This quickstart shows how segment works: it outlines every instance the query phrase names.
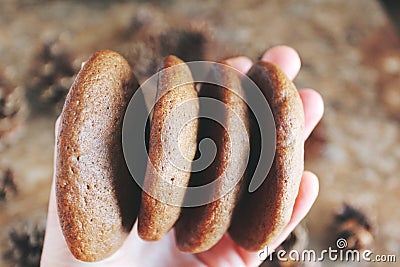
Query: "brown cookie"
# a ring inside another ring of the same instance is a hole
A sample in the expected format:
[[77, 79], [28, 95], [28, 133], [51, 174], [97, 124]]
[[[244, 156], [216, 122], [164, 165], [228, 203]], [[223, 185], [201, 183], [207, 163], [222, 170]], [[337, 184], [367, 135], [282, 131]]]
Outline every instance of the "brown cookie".
[[101, 260], [109, 256], [119, 248], [132, 227], [137, 215], [140, 192], [129, 172], [123, 156], [122, 145], [122, 124], [125, 111], [134, 92], [138, 88], [138, 84], [126, 60], [115, 52], [104, 50], [96, 53], [86, 62], [80, 71], [67, 96], [60, 119], [60, 123], [57, 135], [56, 160], [56, 192], [59, 218], [64, 236], [73, 255], [78, 259], [85, 261], [96, 261]]
[[[261, 90], [269, 104], [274, 117], [276, 128], [276, 152], [272, 166], [266, 178], [260, 187], [253, 193], [246, 192], [235, 211], [229, 232], [233, 240], [240, 246], [248, 250], [255, 251], [261, 249], [272, 243], [290, 220], [303, 171], [304, 153], [304, 115], [302, 103], [296, 88], [283, 72], [274, 64], [260, 61], [253, 66], [248, 74]], [[260, 140], [257, 136], [253, 136], [255, 130], [252, 126], [251, 149], [257, 147]], [[254, 167], [248, 171], [250, 180]], [[255, 162], [250, 162], [250, 166], [256, 166]], [[258, 161], [252, 157], [251, 161]]]
[[196, 186], [202, 185], [216, 181], [216, 186], [209, 197], [212, 202], [198, 207], [183, 208], [181, 215], [175, 226], [176, 240], [180, 250], [193, 253], [205, 251], [217, 243], [226, 232], [230, 224], [233, 211], [238, 199], [248, 159], [249, 151], [249, 135], [247, 105], [242, 98], [244, 97], [240, 79], [236, 71], [226, 65], [224, 63], [216, 66], [212, 69], [208, 80], [217, 81], [220, 86], [208, 83], [203, 84], [199, 93], [202, 100], [209, 98], [219, 100], [219, 106], [214, 109], [210, 104], [200, 102], [200, 115], [203, 109], [212, 110], [214, 119], [220, 121], [219, 125], [214, 121], [201, 119], [199, 127], [199, 141], [204, 138], [211, 138], [217, 146], [217, 154], [212, 164], [204, 170], [192, 174], [191, 185]]
[[142, 239], [151, 241], [158, 240], [171, 229], [178, 218], [181, 210], [180, 206], [184, 201], [185, 188], [188, 184], [191, 171], [191, 162], [195, 155], [197, 145], [196, 140], [198, 123], [197, 119], [199, 106], [191, 72], [187, 65], [175, 56], [168, 56], [164, 61], [163, 69], [159, 75], [156, 103], [154, 107], [149, 140], [149, 158], [145, 177], [138, 223], [138, 233]]

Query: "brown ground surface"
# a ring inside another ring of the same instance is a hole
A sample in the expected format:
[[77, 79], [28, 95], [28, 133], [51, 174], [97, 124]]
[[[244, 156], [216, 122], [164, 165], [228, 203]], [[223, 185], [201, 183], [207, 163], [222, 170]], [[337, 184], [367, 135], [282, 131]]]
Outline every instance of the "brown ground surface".
[[[360, 208], [368, 214], [372, 221], [376, 238], [373, 252], [400, 255], [400, 212], [398, 208], [400, 187], [400, 92], [400, 50], [399, 41], [382, 8], [374, 0], [280, 1], [276, 0], [224, 1], [198, 1], [170, 0], [157, 4], [153, 1], [149, 3], [120, 1], [64, 1], [4, 0], [0, 12], [0, 72], [14, 87], [33, 88], [27, 93], [29, 101], [29, 115], [17, 134], [0, 139], [0, 169], [12, 169], [18, 192], [10, 194], [0, 205], [0, 253], [7, 248], [7, 234], [13, 226], [44, 222], [52, 174], [53, 126], [71, 79], [68, 71], [58, 74], [50, 70], [58, 62], [67, 62], [75, 72], [82, 61], [98, 49], [107, 48], [115, 49], [127, 56], [142, 80], [148, 76], [160, 56], [178, 47], [173, 41], [180, 36], [188, 36], [186, 32], [195, 32], [203, 45], [195, 48], [200, 58], [219, 58], [229, 55], [244, 54], [255, 60], [267, 48], [277, 44], [286, 44], [298, 49], [304, 66], [295, 81], [299, 88], [308, 87], [317, 89], [325, 99], [325, 115], [321, 125], [311, 141], [305, 167], [319, 175], [321, 187], [319, 198], [305, 221], [310, 237], [309, 248], [325, 249], [330, 235], [329, 229], [334, 214], [344, 202]], [[51, 40], [53, 65], [37, 59], [38, 49]], [[42, 83], [35, 80], [38, 71], [52, 74], [51, 78], [41, 75]], [[390, 264], [360, 263], [353, 266], [385, 266]], [[193, 53], [180, 50], [187, 59], [197, 59]], [[167, 31], [167, 40], [148, 37], [162, 35]], [[350, 264], [328, 263], [322, 265], [343, 266]], [[46, 92], [41, 92], [43, 84], [49, 87]], [[208, 34], [214, 37], [203, 39]], [[52, 84], [61, 85], [56, 88]]]

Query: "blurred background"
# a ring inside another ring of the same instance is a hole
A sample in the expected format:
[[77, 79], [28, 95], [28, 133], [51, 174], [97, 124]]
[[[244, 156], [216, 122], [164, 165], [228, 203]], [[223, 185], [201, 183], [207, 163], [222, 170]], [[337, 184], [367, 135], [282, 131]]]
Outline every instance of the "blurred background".
[[[284, 244], [284, 248], [311, 249], [319, 250], [335, 247], [337, 238], [346, 238], [349, 248], [370, 249], [376, 254], [393, 254], [400, 258], [400, 193], [400, 43], [398, 35], [400, 12], [398, 1], [358, 0], [311, 0], [187, 1], [181, 0], [153, 1], [104, 1], [2, 0], [0, 11], [0, 266], [38, 266], [42, 243], [52, 174], [54, 135], [54, 123], [61, 110], [65, 97], [82, 62], [97, 50], [106, 48], [118, 51], [127, 58], [141, 82], [155, 72], [164, 55], [175, 54], [187, 61], [200, 59], [215, 60], [238, 55], [246, 55], [255, 60], [269, 47], [280, 44], [290, 45], [298, 51], [302, 59], [302, 68], [295, 82], [298, 88], [313, 88], [321, 93], [325, 101], [325, 115], [306, 144], [306, 168], [318, 174], [320, 181], [320, 195], [308, 216]], [[263, 266], [397, 266], [396, 263], [343, 263], [337, 262], [311, 263], [280, 263], [275, 260]]]

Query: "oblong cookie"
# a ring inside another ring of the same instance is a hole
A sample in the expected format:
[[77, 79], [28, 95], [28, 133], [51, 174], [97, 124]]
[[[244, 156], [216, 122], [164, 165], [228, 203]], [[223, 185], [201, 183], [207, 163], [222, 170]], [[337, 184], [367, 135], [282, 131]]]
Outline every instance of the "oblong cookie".
[[149, 158], [145, 177], [138, 223], [138, 232], [140, 237], [145, 240], [152, 241], [158, 240], [171, 229], [178, 218], [181, 210], [180, 206], [184, 201], [185, 188], [188, 184], [191, 171], [191, 162], [195, 155], [197, 145], [196, 140], [198, 124], [197, 119], [199, 107], [197, 93], [195, 89], [191, 72], [187, 65], [181, 60], [174, 56], [167, 56], [164, 61], [164, 65], [159, 74], [157, 93], [157, 99], [153, 111], [153, 116], [150, 127], [149, 150]]
[[96, 53], [86, 62], [78, 74], [67, 96], [60, 118], [60, 123], [57, 134], [56, 157], [55, 161], [56, 191], [58, 212], [62, 230], [69, 249], [77, 259], [85, 261], [99, 261], [109, 256], [119, 248], [130, 231], [137, 216], [139, 203], [140, 191], [129, 172], [123, 156], [122, 145], [122, 124], [125, 111], [130, 99], [138, 87], [138, 83], [125, 59], [115, 52], [104, 50]]
[[[226, 232], [230, 224], [234, 208], [239, 198], [240, 189], [247, 164], [249, 149], [249, 135], [247, 106], [245, 102], [240, 78], [237, 71], [228, 66], [226, 62], [222, 62], [222, 64], [214, 65], [207, 80], [216, 82], [220, 85], [204, 83], [199, 91], [200, 103], [200, 116], [203, 117], [203, 113], [213, 112], [212, 116], [216, 121], [208, 120], [200, 120], [199, 131], [199, 141], [206, 137], [213, 140], [217, 147], [217, 153], [213, 163], [207, 169], [192, 174], [191, 181], [191, 186], [196, 186], [217, 182], [213, 192], [209, 192], [212, 202], [198, 207], [183, 208], [181, 215], [175, 226], [176, 241], [179, 249], [186, 252], [197, 253], [207, 250], [217, 243]], [[217, 107], [213, 108], [213, 104], [207, 102], [207, 97], [220, 101]]]
[[[276, 150], [274, 160], [268, 175], [260, 187], [252, 193], [245, 192], [240, 203], [235, 211], [229, 232], [233, 240], [240, 246], [248, 250], [254, 251], [262, 249], [271, 243], [288, 223], [290, 219], [298, 192], [304, 164], [304, 114], [302, 102], [296, 88], [283, 72], [274, 64], [260, 61], [251, 68], [248, 75], [261, 90], [269, 104], [272, 111], [276, 127]], [[251, 137], [252, 148], [259, 146], [260, 139]], [[248, 171], [250, 180], [257, 162], [250, 162], [253, 169]], [[253, 125], [251, 131], [255, 131]]]

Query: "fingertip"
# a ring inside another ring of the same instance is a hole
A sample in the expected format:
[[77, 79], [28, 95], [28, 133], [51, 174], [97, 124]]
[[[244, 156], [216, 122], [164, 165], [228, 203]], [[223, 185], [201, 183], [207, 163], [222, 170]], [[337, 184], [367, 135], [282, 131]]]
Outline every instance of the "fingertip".
[[300, 184], [299, 191], [295, 203], [290, 221], [287, 225], [282, 231], [280, 236], [269, 246], [274, 249], [280, 245], [294, 229], [308, 213], [313, 205], [318, 195], [319, 191], [319, 182], [318, 177], [313, 173], [308, 171], [304, 171]]
[[324, 111], [324, 104], [322, 96], [319, 93], [312, 89], [302, 89], [298, 91], [303, 104], [305, 120], [305, 139], [310, 135], [312, 131], [321, 119], [323, 115]]
[[302, 177], [303, 185], [303, 190], [306, 190], [306, 192], [303, 192], [309, 195], [310, 199], [314, 199], [313, 203], [317, 197], [319, 193], [319, 180], [317, 176], [312, 172], [308, 171], [304, 171], [303, 178]]
[[307, 88], [299, 90], [300, 97], [302, 98], [303, 102], [308, 102], [312, 104], [314, 108], [314, 109], [319, 112], [315, 112], [321, 115], [319, 116], [322, 117], [324, 110], [324, 104], [323, 99], [320, 93], [312, 89]]
[[291, 222], [296, 224], [300, 222], [307, 214], [311, 208], [317, 197], [319, 192], [319, 181], [317, 177], [314, 173], [308, 171], [304, 171], [300, 184], [298, 195], [296, 199], [292, 216]]
[[245, 260], [240, 253], [241, 252], [236, 249], [236, 245], [229, 235], [225, 234], [212, 248], [206, 251], [194, 255], [200, 260], [200, 261], [207, 266], [248, 266], [248, 264], [245, 264]]
[[252, 60], [249, 58], [245, 56], [239, 56], [237, 57], [231, 58], [226, 60], [227, 63], [232, 67], [236, 69], [242, 73], [245, 74], [248, 72], [253, 64]]
[[58, 129], [59, 129], [61, 117], [61, 115], [57, 117], [55, 124], [55, 126], [54, 131], [55, 129], [55, 134], [57, 134]]
[[279, 66], [286, 74], [290, 80], [293, 80], [299, 72], [301, 65], [301, 60], [299, 55], [296, 50], [291, 47], [283, 45], [279, 45], [269, 49], [262, 55], [261, 60], [264, 61], [268, 61], [273, 63]]

